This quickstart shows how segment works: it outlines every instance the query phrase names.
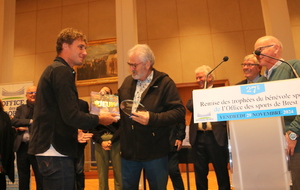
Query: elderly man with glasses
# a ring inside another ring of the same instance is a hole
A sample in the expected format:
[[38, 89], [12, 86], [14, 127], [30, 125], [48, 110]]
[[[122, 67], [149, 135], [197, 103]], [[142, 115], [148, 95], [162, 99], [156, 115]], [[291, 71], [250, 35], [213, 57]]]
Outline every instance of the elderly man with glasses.
[[31, 127], [33, 120], [33, 115], [34, 105], [36, 97], [36, 90], [37, 90], [36, 86], [29, 86], [26, 91], [26, 103], [18, 107], [14, 116], [12, 120], [12, 126], [17, 130], [17, 134], [15, 138], [14, 145], [14, 150], [17, 156], [17, 164], [19, 180], [19, 190], [29, 190], [30, 184], [31, 173], [30, 166], [32, 166], [35, 175], [36, 185], [37, 190], [43, 190], [42, 183], [43, 178], [40, 173], [35, 155], [27, 154], [28, 148], [28, 144], [30, 139], [29, 132], [29, 128]]
[[[291, 67], [293, 67], [296, 72], [300, 74], [300, 61], [295, 59], [294, 60], [286, 61], [288, 63], [284, 63], [279, 60], [283, 60], [282, 56], [282, 52], [283, 48], [282, 43], [276, 38], [272, 36], [263, 36], [257, 40], [254, 46], [256, 55], [260, 65], [266, 68], [264, 76], [259, 79], [258, 82], [271, 81], [290, 79], [296, 77]], [[300, 190], [300, 144], [298, 140], [300, 133], [300, 119], [299, 115], [297, 116], [284, 116], [286, 138], [287, 144], [287, 151], [290, 156], [290, 167], [292, 179], [292, 190]]]
[[128, 51], [128, 64], [132, 75], [127, 76], [118, 91], [119, 98], [120, 102], [129, 99], [144, 105], [147, 111], [133, 111], [130, 117], [121, 112], [120, 128], [121, 162], [122, 168], [123, 190], [138, 190], [138, 185], [142, 169], [144, 169], [146, 177], [149, 183], [150, 189], [155, 190], [166, 189], [168, 177], [168, 164], [169, 142], [169, 126], [185, 121], [185, 109], [182, 102], [174, 81], [165, 73], [158, 71], [154, 68], [155, 58], [153, 53], [149, 46], [145, 44], [138, 44]]
[[244, 57], [244, 61], [241, 65], [244, 73], [244, 75], [246, 79], [241, 81], [235, 85], [247, 84], [251, 83], [255, 83], [261, 76], [260, 71], [261, 73], [262, 66], [260, 66], [258, 61], [255, 55], [251, 54]]

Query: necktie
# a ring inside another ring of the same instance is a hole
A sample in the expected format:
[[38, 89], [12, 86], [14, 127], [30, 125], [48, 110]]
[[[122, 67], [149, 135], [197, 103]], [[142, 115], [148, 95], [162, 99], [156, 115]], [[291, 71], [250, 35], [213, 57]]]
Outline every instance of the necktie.
[[207, 127], [207, 123], [205, 122], [201, 124], [203, 125], [202, 126], [203, 130], [206, 130]]

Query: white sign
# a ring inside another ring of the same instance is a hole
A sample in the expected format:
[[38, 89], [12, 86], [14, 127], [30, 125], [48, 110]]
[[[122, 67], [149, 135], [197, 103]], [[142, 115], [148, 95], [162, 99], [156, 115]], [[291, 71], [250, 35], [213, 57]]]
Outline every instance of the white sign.
[[238, 120], [284, 116], [299, 115], [300, 105], [300, 79], [287, 79], [289, 80], [272, 81], [264, 83], [259, 83], [216, 88], [195, 90], [193, 92], [194, 121], [195, 123], [219, 121]]
[[33, 85], [33, 82], [24, 82], [20, 83], [2, 84], [0, 84], [0, 98], [2, 101], [4, 105], [4, 111], [6, 111], [11, 117], [15, 115], [16, 109], [19, 106], [23, 104], [26, 104], [26, 92], [27, 88]]

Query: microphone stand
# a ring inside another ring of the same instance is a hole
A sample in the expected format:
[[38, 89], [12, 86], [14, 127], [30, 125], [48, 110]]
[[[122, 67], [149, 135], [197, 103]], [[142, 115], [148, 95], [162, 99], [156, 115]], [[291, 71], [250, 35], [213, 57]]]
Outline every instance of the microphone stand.
[[272, 59], [279, 61], [283, 62], [281, 63], [286, 63], [291, 69], [296, 78], [299, 78], [299, 76], [295, 69], [294, 68], [290, 63], [280, 59], [278, 59], [274, 57], [269, 56], [264, 54], [261, 54], [261, 51], [257, 50], [253, 53], [258, 56], [260, 55], [265, 56]]
[[206, 75], [205, 83], [204, 84], [204, 88], [202, 89], [207, 89], [208, 77], [213, 71], [217, 68], [224, 62], [228, 61], [229, 58], [226, 56], [224, 58], [223, 56], [223, 61], [221, 62], [213, 69]]
[[204, 89], [208, 88], [207, 87], [207, 81], [208, 83], [207, 78], [208, 75], [207, 74], [205, 81], [203, 90]]

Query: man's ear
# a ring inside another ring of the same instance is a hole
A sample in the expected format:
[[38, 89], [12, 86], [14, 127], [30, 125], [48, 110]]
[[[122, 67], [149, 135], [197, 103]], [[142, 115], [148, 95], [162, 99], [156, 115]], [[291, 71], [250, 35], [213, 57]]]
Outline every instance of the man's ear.
[[277, 55], [279, 50], [280, 49], [278, 44], [275, 44], [274, 46], [275, 50], [274, 52], [276, 56]]
[[151, 65], [150, 61], [147, 61], [145, 65], [146, 65], [147, 70], [150, 69]]
[[209, 76], [208, 74], [207, 80], [208, 82], [212, 81], [213, 77], [211, 73]]
[[62, 45], [62, 49], [65, 50], [69, 47], [67, 43], [63, 43]]

